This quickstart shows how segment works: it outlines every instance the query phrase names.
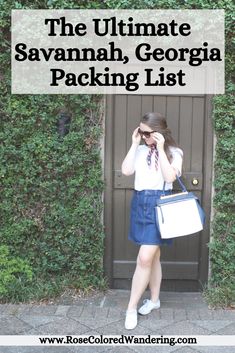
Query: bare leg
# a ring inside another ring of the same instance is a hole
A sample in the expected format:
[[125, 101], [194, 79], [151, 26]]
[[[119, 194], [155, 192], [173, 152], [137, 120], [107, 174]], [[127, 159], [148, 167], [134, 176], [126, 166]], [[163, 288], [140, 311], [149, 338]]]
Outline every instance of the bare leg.
[[150, 280], [151, 271], [152, 265], [153, 260], [157, 251], [159, 247], [156, 245], [142, 245], [140, 248], [139, 253], [137, 259], [137, 263], [134, 275], [132, 281], [132, 283], [130, 299], [128, 306], [128, 310], [132, 310], [137, 308], [137, 305]]
[[151, 294], [151, 301], [156, 303], [159, 298], [160, 289], [162, 277], [162, 272], [160, 260], [160, 247], [159, 247], [156, 252], [153, 260], [152, 265], [150, 277], [150, 281], [149, 286]]

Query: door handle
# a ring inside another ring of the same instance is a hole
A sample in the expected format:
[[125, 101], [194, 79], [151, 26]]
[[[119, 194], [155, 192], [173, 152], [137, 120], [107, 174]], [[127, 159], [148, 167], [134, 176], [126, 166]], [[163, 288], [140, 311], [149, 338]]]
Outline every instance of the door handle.
[[194, 177], [192, 180], [192, 185], [196, 186], [200, 183], [199, 182], [198, 178]]

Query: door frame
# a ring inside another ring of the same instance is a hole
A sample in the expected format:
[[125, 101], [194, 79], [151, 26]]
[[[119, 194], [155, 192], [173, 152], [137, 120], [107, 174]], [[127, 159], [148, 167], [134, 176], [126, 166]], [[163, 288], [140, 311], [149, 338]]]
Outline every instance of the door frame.
[[[113, 184], [114, 179], [113, 160], [113, 142], [114, 110], [114, 101], [115, 95], [105, 95], [105, 122], [104, 145], [104, 179], [105, 183], [104, 198], [104, 227], [105, 225], [104, 256], [103, 263], [104, 267], [104, 271], [109, 287], [113, 289], [113, 268], [112, 264], [113, 260], [113, 240], [112, 236], [113, 228]], [[204, 123], [203, 144], [204, 155], [203, 162], [203, 179], [202, 202], [206, 215], [206, 222], [202, 233], [202, 240], [200, 243], [200, 251], [201, 257], [199, 260], [199, 282], [202, 288], [207, 283], [209, 270], [209, 250], [207, 244], [210, 239], [210, 223], [212, 199], [211, 200], [212, 192], [213, 160], [213, 139], [212, 116], [212, 95], [205, 95], [205, 101], [204, 112], [205, 118]]]

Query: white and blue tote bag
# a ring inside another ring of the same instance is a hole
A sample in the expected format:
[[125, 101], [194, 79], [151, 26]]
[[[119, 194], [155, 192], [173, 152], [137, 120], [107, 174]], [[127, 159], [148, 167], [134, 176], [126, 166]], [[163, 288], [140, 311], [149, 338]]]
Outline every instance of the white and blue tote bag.
[[176, 177], [181, 187], [182, 191], [181, 193], [164, 196], [165, 183], [163, 189], [163, 194], [157, 202], [155, 209], [156, 213], [156, 223], [161, 235], [161, 238], [166, 239], [183, 236], [191, 234], [196, 233], [202, 230], [205, 220], [205, 214], [200, 204], [198, 199], [192, 192], [188, 192], [186, 188], [179, 177]]

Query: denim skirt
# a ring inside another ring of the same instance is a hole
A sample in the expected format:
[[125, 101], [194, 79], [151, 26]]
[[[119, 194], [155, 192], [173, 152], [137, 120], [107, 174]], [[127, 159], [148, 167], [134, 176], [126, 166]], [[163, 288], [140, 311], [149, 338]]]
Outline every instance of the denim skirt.
[[[156, 202], [163, 194], [163, 190], [149, 190], [137, 191], [135, 190], [133, 194], [131, 203], [130, 220], [130, 227], [128, 237], [128, 239], [139, 245], [161, 245], [165, 244], [170, 245], [173, 243], [173, 239], [162, 239], [159, 231], [156, 225], [156, 219], [155, 210]], [[165, 195], [171, 194], [171, 190], [166, 190]]]

